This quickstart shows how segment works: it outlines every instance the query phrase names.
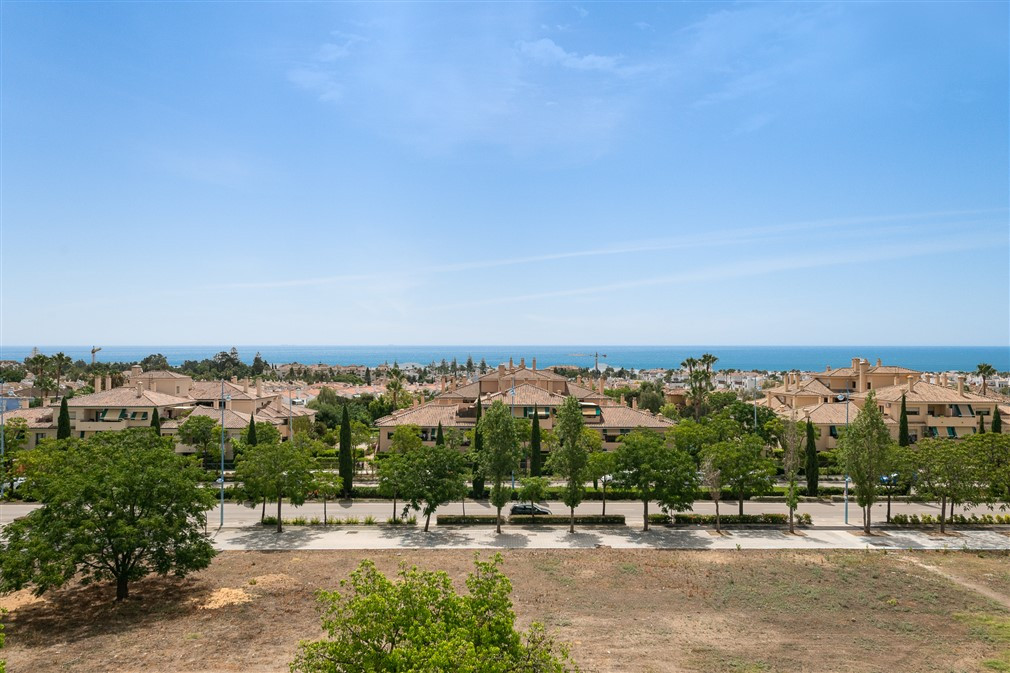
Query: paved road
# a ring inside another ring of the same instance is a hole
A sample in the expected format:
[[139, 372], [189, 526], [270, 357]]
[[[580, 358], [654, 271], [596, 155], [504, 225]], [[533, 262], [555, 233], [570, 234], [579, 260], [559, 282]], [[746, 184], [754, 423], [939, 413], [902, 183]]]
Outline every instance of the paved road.
[[420, 527], [410, 529], [388, 526], [350, 526], [337, 528], [307, 527], [290, 527], [280, 534], [261, 527], [229, 528], [213, 531], [215, 546], [221, 550], [310, 550], [421, 549], [442, 548], [475, 549], [566, 548], [589, 549], [598, 547], [713, 550], [752, 549], [1004, 549], [1010, 546], [1010, 537], [1007, 532], [996, 530], [961, 530], [942, 536], [936, 533], [901, 530], [879, 531], [868, 537], [848, 530], [812, 529], [793, 535], [777, 530], [737, 530], [718, 535], [709, 530], [656, 528], [646, 532], [624, 526], [577, 527], [576, 533], [570, 535], [564, 527], [504, 526], [502, 535], [496, 535], [493, 527], [438, 527], [425, 534]]
[[[360, 520], [367, 516], [372, 516], [382, 523], [393, 514], [392, 501], [329, 502], [326, 509], [328, 517], [356, 517]], [[801, 503], [797, 511], [811, 514], [815, 526], [845, 526], [845, 507], [843, 503]], [[225, 527], [239, 527], [255, 525], [260, 521], [260, 507], [250, 508], [239, 504], [225, 503]], [[640, 502], [616, 501], [607, 503], [607, 513], [625, 515], [628, 526], [641, 528], [643, 521], [643, 508]], [[285, 504], [281, 512], [284, 518], [304, 517], [309, 519], [323, 516], [323, 503], [314, 502], [298, 507]], [[929, 513], [936, 516], [940, 513], [938, 505], [927, 503], [892, 503], [892, 513], [919, 514]], [[0, 503], [0, 524], [6, 523], [29, 512], [39, 505], [14, 503]], [[754, 502], [744, 501], [744, 513], [788, 513], [786, 506], [781, 503]], [[468, 501], [465, 505], [467, 514], [494, 514], [494, 510], [487, 502]], [[600, 514], [601, 502], [594, 501], [581, 504], [575, 511], [579, 514]], [[861, 524], [861, 510], [850, 500], [849, 509], [849, 525], [857, 529]], [[715, 511], [714, 504], [708, 501], [695, 502], [693, 512], [711, 514]], [[443, 506], [437, 511], [441, 514], [461, 514], [464, 506], [458, 502]], [[886, 503], [879, 503], [873, 507], [872, 521], [884, 522]], [[730, 501], [720, 504], [722, 514], [736, 514], [737, 502]], [[548, 507], [556, 514], [567, 514], [567, 509], [561, 502], [549, 502]], [[212, 526], [220, 521], [219, 509], [215, 507], [207, 516]], [[267, 505], [267, 515], [276, 515], [276, 503]], [[984, 508], [977, 508], [973, 512], [980, 514], [992, 511]], [[660, 511], [653, 502], [650, 506], [650, 512]], [[973, 510], [959, 508], [957, 513], [969, 513]]]

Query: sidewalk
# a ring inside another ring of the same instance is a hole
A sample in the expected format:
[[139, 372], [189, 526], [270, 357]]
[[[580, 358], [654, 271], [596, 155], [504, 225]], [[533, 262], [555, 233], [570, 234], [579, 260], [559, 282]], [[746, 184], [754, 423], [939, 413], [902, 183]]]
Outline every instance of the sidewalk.
[[785, 531], [770, 529], [737, 529], [716, 536], [714, 530], [656, 528], [646, 532], [625, 526], [577, 527], [575, 534], [569, 534], [566, 527], [526, 526], [503, 526], [501, 535], [496, 535], [493, 526], [433, 527], [427, 534], [419, 527], [386, 526], [291, 527], [278, 534], [268, 527], [226, 528], [211, 533], [218, 550], [265, 550], [466, 549], [591, 549], [599, 547], [673, 549], [915, 549], [999, 550], [1010, 548], [1010, 532], [999, 530], [954, 530], [945, 535], [930, 531], [902, 530], [875, 530], [871, 537], [855, 531], [830, 528], [809, 528], [792, 535]]

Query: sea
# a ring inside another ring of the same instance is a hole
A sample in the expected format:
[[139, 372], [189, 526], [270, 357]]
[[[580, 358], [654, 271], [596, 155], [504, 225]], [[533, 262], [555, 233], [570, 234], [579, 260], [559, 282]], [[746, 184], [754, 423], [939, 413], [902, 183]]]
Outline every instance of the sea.
[[[716, 369], [784, 371], [795, 369], [813, 371], [848, 366], [853, 357], [865, 358], [874, 364], [879, 357], [884, 364], [899, 365], [922, 371], [973, 371], [979, 363], [986, 362], [1003, 371], [1010, 371], [1010, 346], [716, 346], [694, 345], [663, 346], [511, 345], [344, 346], [262, 345], [235, 345], [240, 358], [249, 363], [258, 352], [267, 362], [274, 364], [290, 363], [340, 365], [423, 364], [456, 358], [461, 366], [469, 356], [478, 364], [482, 358], [491, 366], [513, 359], [517, 363], [524, 357], [528, 367], [536, 357], [539, 368], [550, 365], [568, 365], [592, 368], [598, 360], [601, 366], [632, 369], [675, 368], [686, 358], [711, 353], [717, 357]], [[231, 345], [178, 346], [122, 346], [102, 346], [96, 357], [101, 362], [134, 362], [154, 353], [163, 354], [171, 365], [177, 366], [188, 360], [200, 360], [231, 349]], [[73, 345], [39, 346], [41, 352], [48, 354], [62, 352], [76, 360], [91, 361], [91, 346]], [[0, 360], [22, 360], [31, 354], [33, 346], [1, 345]]]

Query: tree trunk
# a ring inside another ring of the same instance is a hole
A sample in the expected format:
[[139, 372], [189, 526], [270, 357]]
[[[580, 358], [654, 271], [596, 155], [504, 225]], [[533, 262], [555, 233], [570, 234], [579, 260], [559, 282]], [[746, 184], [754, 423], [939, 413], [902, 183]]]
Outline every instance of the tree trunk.
[[393, 508], [392, 518], [395, 522], [398, 519], [397, 514], [396, 501], [397, 503], [396, 498], [395, 494], [394, 494], [392, 502]]
[[264, 496], [262, 501], [261, 520], [262, 524], [265, 519], [265, 509], [267, 501], [266, 497]]
[[716, 516], [716, 528], [717, 534], [721, 534], [721, 526], [719, 504], [719, 500], [717, 499], [715, 500]]
[[890, 524], [891, 518], [891, 493], [888, 489], [887, 495], [887, 499], [886, 522]]
[[606, 483], [604, 483], [603, 488], [602, 512], [602, 516], [606, 516]]
[[429, 527], [430, 518], [431, 514], [429, 513], [428, 513], [425, 519], [424, 532], [428, 533]]
[[277, 504], [277, 519], [276, 526], [277, 524], [276, 532], [281, 534], [282, 530], [282, 520], [281, 516], [282, 512], [282, 497], [278, 495]]
[[740, 488], [738, 495], [738, 514], [742, 517], [744, 514], [744, 488]]
[[465, 517], [465, 494], [461, 501], [462, 505], [462, 512], [464, 519]]
[[871, 521], [871, 506], [869, 505], [864, 508], [864, 532], [868, 535], [872, 532], [870, 531]]
[[128, 578], [126, 574], [124, 574], [116, 578], [117, 583], [116, 596], [116, 601], [120, 602], [124, 600], [128, 597]]
[[648, 532], [649, 528], [649, 523], [648, 502], [648, 498], [643, 500], [643, 510], [644, 526], [643, 530]]
[[941, 498], [940, 529], [941, 534], [945, 534], [945, 522], [946, 500], [946, 495], [943, 495]]
[[795, 534], [794, 525], [794, 508], [790, 507], [789, 510], [789, 534]]
[[501, 534], [501, 507], [497, 508], [496, 523], [496, 534]]
[[570, 534], [574, 534], [574, 520], [575, 516], [574, 511], [574, 507], [570, 507]]
[[325, 497], [323, 498], [324, 510], [324, 520], [323, 522], [324, 526], [328, 524], [327, 513], [327, 501]]

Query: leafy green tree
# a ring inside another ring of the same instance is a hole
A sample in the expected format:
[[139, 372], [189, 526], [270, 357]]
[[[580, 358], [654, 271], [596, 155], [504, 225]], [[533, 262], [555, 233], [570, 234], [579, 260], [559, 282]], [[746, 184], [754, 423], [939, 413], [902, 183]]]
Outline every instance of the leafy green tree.
[[677, 421], [680, 417], [679, 410], [675, 403], [667, 403], [660, 407], [659, 413], [670, 420]]
[[871, 391], [864, 400], [864, 404], [858, 415], [839, 439], [837, 453], [840, 466], [853, 481], [857, 503], [863, 508], [864, 533], [870, 534], [872, 505], [877, 501], [881, 477], [887, 473], [895, 443], [888, 431], [876, 401], [875, 394]]
[[42, 443], [26, 462], [26, 485], [43, 506], [3, 527], [0, 560], [0, 591], [15, 591], [31, 585], [36, 596], [65, 584], [80, 575], [84, 584], [111, 579], [116, 582], [116, 601], [128, 598], [129, 583], [150, 574], [182, 576], [207, 567], [216, 552], [202, 531], [214, 492], [200, 486], [201, 472], [191, 460], [175, 454], [171, 439], [158, 437], [144, 429], [129, 429], [119, 432], [99, 433], [87, 439]]
[[786, 503], [789, 510], [789, 534], [795, 533], [794, 516], [798, 505], [799, 499], [797, 484], [797, 479], [800, 463], [800, 453], [805, 431], [801, 428], [805, 425], [792, 420], [784, 420], [780, 445], [782, 449], [782, 463], [783, 471], [786, 482]]
[[916, 490], [919, 495], [937, 500], [941, 502], [940, 525], [940, 532], [945, 533], [946, 511], [947, 502], [974, 503], [980, 499], [980, 466], [970, 445], [963, 441], [934, 438], [926, 438], [917, 443], [915, 454], [915, 462], [918, 469], [916, 484]]
[[705, 448], [702, 453], [702, 457], [711, 458], [716, 469], [720, 471], [722, 481], [737, 495], [739, 515], [743, 515], [743, 502], [748, 493], [760, 495], [771, 490], [775, 471], [775, 463], [764, 455], [764, 444], [758, 435], [746, 435], [746, 436], [716, 443]]
[[721, 534], [720, 504], [723, 484], [722, 479], [722, 474], [717, 466], [713, 456], [707, 454], [702, 456], [701, 469], [701, 481], [708, 491], [712, 500], [715, 505], [716, 515], [716, 532]]
[[150, 427], [154, 429], [155, 434], [160, 435], [161, 433], [161, 421], [159, 412], [157, 408], [155, 407], [152, 414], [151, 423]]
[[482, 473], [491, 480], [492, 485], [490, 501], [497, 511], [496, 532], [501, 534], [501, 510], [510, 500], [510, 489], [506, 488], [505, 481], [517, 467], [521, 456], [520, 448], [514, 420], [508, 407], [500, 400], [496, 400], [482, 416], [477, 428], [484, 441], [481, 458]]
[[987, 393], [987, 379], [997, 375], [997, 369], [988, 363], [978, 363], [976, 370], [976, 374], [980, 377], [982, 382], [981, 387], [981, 393], [984, 397]]
[[445, 440], [444, 433], [441, 421], [439, 421], [437, 427], [435, 443], [437, 445], [445, 445]]
[[568, 649], [553, 642], [541, 624], [533, 623], [527, 633], [516, 630], [509, 579], [500, 571], [501, 556], [496, 554], [492, 561], [475, 560], [476, 569], [466, 580], [468, 594], [457, 593], [447, 573], [427, 571], [401, 566], [396, 582], [385, 577], [370, 560], [363, 561], [347, 580], [341, 580], [342, 593], [322, 591], [319, 595], [325, 639], [301, 644], [290, 669], [295, 673], [355, 673], [365, 671], [415, 671], [429, 673], [562, 673], [578, 670], [568, 657]]
[[584, 422], [580, 405], [578, 399], [573, 396], [568, 396], [557, 411], [554, 428], [559, 440], [559, 447], [552, 452], [548, 460], [553, 473], [565, 481], [562, 491], [562, 500], [570, 509], [570, 533], [574, 533], [574, 511], [584, 498], [585, 490], [585, 483], [588, 478], [588, 460], [589, 452], [583, 438]]
[[898, 445], [902, 447], [906, 447], [910, 445], [910, 440], [906, 404], [906, 397], [903, 393], [901, 400], [899, 423], [899, 428]]
[[439, 506], [463, 497], [466, 492], [465, 469], [465, 460], [458, 450], [448, 447], [443, 443], [410, 451], [404, 454], [404, 483], [402, 489], [405, 506], [420, 512], [425, 519], [424, 531], [428, 533], [431, 516]]
[[697, 486], [697, 478], [695, 464], [689, 453], [675, 446], [665, 446], [661, 435], [647, 429], [636, 429], [624, 436], [615, 452], [616, 471], [615, 482], [625, 488], [637, 490], [643, 503], [644, 530], [648, 530], [649, 501], [656, 500], [664, 511], [682, 511], [692, 506]]
[[982, 435], [972, 435], [962, 441], [966, 452], [978, 462], [978, 483], [982, 496], [979, 500], [992, 507], [998, 504], [1005, 509], [1010, 501], [1010, 435], [993, 432]]
[[805, 473], [807, 485], [807, 495], [815, 498], [818, 494], [819, 468], [819, 462], [816, 444], [816, 428], [808, 418], [805, 427]]
[[355, 461], [352, 443], [352, 430], [347, 405], [343, 406], [340, 429], [338, 460], [340, 477], [342, 481], [344, 497], [351, 498], [355, 468]]
[[56, 438], [60, 440], [69, 438], [71, 435], [71, 428], [67, 400], [68, 399], [64, 396], [61, 402], [60, 409], [58, 417], [57, 432]]
[[55, 387], [54, 389], [57, 395], [59, 395], [59, 391], [63, 373], [64, 373], [72, 366], [73, 362], [71, 358], [62, 352], [59, 352], [51, 358], [53, 368], [55, 373]]
[[[397, 500], [405, 487], [407, 478], [406, 466], [406, 458], [404, 454], [392, 451], [380, 457], [377, 468], [378, 476], [378, 487], [380, 493], [392, 499], [392, 517], [395, 521], [399, 517], [399, 511], [397, 507]], [[406, 508], [404, 508], [404, 517], [406, 514]]]
[[[532, 505], [547, 498], [549, 484], [549, 480], [544, 477], [528, 477], [522, 479], [518, 495], [519, 500], [528, 502]], [[536, 511], [535, 506], [531, 512], [531, 516], [535, 516]]]
[[478, 397], [476, 407], [475, 426], [472, 435], [472, 447], [470, 453], [472, 461], [472, 488], [475, 499], [482, 499], [485, 495], [485, 482], [483, 468], [483, 437], [480, 427], [480, 422], [482, 418], [482, 403]]
[[366, 367], [364, 378], [365, 382], [366, 385], [370, 386], [372, 383], [371, 373], [369, 367]]
[[542, 459], [541, 433], [538, 410], [535, 404], [531, 429], [530, 450], [530, 476], [537, 477], [541, 476], [542, 466]]
[[6, 420], [2, 428], [4, 435], [4, 442], [5, 450], [2, 464], [0, 464], [0, 483], [4, 483], [4, 487], [0, 487], [0, 491], [5, 491], [9, 494], [13, 495], [14, 482], [18, 475], [18, 468], [19, 458], [27, 441], [28, 427], [26, 419], [19, 417], [15, 417]]
[[210, 416], [191, 414], [178, 428], [178, 439], [182, 443], [198, 450], [204, 463], [208, 460], [212, 449], [220, 442], [221, 434], [221, 426]]
[[881, 479], [881, 486], [887, 498], [887, 503], [885, 521], [891, 523], [891, 505], [893, 496], [905, 491], [914, 482], [916, 473], [915, 456], [911, 446], [894, 445], [889, 455], [889, 461], [885, 472]]
[[616, 470], [616, 465], [614, 453], [600, 450], [589, 453], [588, 468], [589, 476], [594, 482], [599, 481], [602, 487], [602, 515], [606, 515], [607, 488], [613, 477], [613, 475]]
[[984, 415], [980, 414], [978, 416], [979, 419], [978, 424], [978, 428], [977, 430], [978, 434], [985, 434], [986, 430], [985, 429], [984, 419]]
[[302, 505], [313, 486], [312, 461], [307, 443], [297, 441], [297, 435], [295, 440], [277, 443], [260, 443], [245, 450], [237, 464], [237, 477], [246, 487], [249, 492], [277, 503], [277, 533], [282, 532], [282, 502], [286, 498], [294, 505]]
[[342, 480], [339, 474], [329, 471], [324, 471], [320, 470], [313, 473], [313, 485], [316, 492], [323, 501], [324, 511], [323, 524], [328, 525], [327, 502], [336, 498], [341, 494], [343, 489]]

